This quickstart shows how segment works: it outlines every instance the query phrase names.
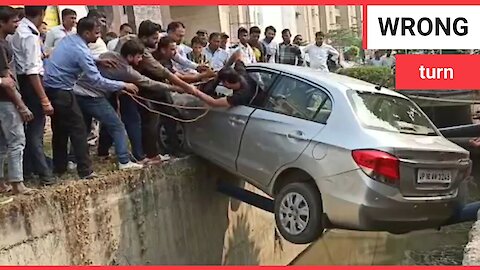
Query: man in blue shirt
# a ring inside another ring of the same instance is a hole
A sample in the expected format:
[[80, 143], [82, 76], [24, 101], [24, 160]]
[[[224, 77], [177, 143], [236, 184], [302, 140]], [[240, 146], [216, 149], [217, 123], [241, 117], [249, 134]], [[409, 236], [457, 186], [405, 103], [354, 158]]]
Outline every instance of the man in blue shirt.
[[[77, 34], [68, 36], [62, 39], [51, 55], [45, 67], [44, 84], [55, 111], [52, 120], [53, 139], [52, 140], [54, 169], [57, 174], [64, 174], [67, 170], [67, 150], [68, 138], [72, 143], [77, 163], [77, 170], [80, 177], [84, 179], [90, 179], [96, 176], [93, 171], [92, 164], [89, 154], [87, 139], [87, 129], [73, 90], [75, 84], [81, 74], [89, 80], [94, 87], [116, 91], [125, 90], [132, 93], [137, 93], [138, 89], [134, 84], [106, 79], [100, 74], [95, 61], [87, 44], [96, 42], [100, 34], [100, 27], [95, 19], [89, 18], [83, 18], [78, 23]], [[97, 61], [100, 65], [102, 62]]]

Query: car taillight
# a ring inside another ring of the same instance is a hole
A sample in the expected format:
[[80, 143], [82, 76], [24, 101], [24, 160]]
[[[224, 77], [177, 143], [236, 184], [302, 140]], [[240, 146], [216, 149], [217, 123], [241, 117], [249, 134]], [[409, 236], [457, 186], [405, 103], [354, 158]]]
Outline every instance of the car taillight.
[[391, 154], [382, 151], [376, 150], [353, 150], [352, 155], [353, 159], [362, 170], [373, 179], [378, 181], [392, 183], [392, 181], [400, 179], [399, 166], [399, 159]]

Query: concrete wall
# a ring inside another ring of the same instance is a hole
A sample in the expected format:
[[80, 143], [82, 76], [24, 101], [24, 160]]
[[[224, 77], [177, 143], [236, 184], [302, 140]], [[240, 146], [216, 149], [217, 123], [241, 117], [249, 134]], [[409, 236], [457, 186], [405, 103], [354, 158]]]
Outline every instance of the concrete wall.
[[50, 189], [46, 189], [34, 197], [18, 198], [13, 202], [0, 208], [0, 265], [81, 265], [85, 264], [106, 265], [239, 265], [286, 265], [307, 247], [289, 244], [277, 234], [272, 214], [238, 202], [216, 192], [216, 180], [230, 178], [205, 162], [193, 158], [173, 162], [171, 164], [134, 173], [116, 173], [98, 180], [72, 182]]
[[185, 38], [188, 44], [195, 35], [197, 31], [201, 29], [207, 30], [209, 34], [213, 32], [222, 32], [221, 23], [221, 19], [219, 15], [219, 6], [171, 6], [170, 11], [172, 20], [179, 21], [183, 22], [186, 27], [186, 33]]
[[470, 232], [469, 233], [469, 241], [465, 247], [464, 252], [463, 265], [469, 265], [467, 266], [476, 265], [476, 266], [480, 265], [480, 220], [474, 223]]
[[170, 11], [169, 6], [133, 6], [134, 15], [135, 23], [137, 29], [141, 22], [145, 20], [150, 20], [161, 25], [163, 29], [166, 29], [169, 22], [171, 22]]

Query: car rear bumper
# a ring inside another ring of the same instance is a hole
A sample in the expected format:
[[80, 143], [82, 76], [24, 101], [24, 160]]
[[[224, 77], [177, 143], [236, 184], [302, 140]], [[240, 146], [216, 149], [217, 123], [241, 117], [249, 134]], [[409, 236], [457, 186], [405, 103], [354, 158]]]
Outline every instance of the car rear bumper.
[[334, 177], [321, 186], [324, 210], [333, 227], [370, 231], [386, 231], [394, 233], [399, 233], [430, 228], [438, 228], [443, 225], [465, 205], [465, 189], [462, 184], [457, 193], [444, 197], [406, 198], [402, 196], [397, 188], [373, 181], [360, 171], [352, 171]]
[[[444, 224], [458, 211], [464, 206], [456, 199], [439, 202], [399, 202], [391, 200], [388, 198], [379, 196], [377, 201], [358, 206], [359, 220], [357, 229], [363, 230], [384, 231], [395, 233], [403, 233], [411, 231], [432, 228], [438, 228]], [[372, 195], [373, 190], [369, 195]]]

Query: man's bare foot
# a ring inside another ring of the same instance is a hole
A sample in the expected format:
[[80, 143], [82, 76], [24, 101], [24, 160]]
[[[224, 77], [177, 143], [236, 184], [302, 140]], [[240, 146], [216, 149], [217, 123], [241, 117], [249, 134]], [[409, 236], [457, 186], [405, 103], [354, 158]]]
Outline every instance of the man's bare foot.
[[146, 158], [141, 161], [137, 163], [147, 166], [150, 165], [160, 164], [163, 161], [159, 158], [155, 158], [149, 159], [150, 158]]
[[169, 155], [162, 155], [160, 154], [154, 157], [150, 158], [149, 159], [148, 164], [155, 164], [167, 161], [171, 159]]
[[150, 160], [148, 158], [144, 158], [144, 159], [137, 161], [136, 163], [144, 165], [148, 163], [147, 162]]
[[13, 188], [9, 185], [5, 183], [1, 182], [0, 185], [0, 193], [7, 193], [11, 191], [12, 189]]
[[12, 193], [16, 195], [33, 195], [36, 191], [37, 190], [26, 187], [23, 182], [19, 182], [17, 183], [12, 183]]

